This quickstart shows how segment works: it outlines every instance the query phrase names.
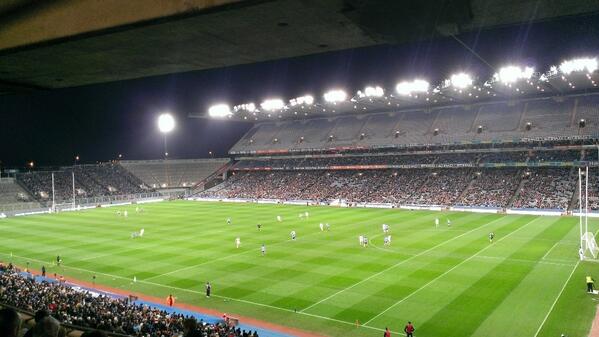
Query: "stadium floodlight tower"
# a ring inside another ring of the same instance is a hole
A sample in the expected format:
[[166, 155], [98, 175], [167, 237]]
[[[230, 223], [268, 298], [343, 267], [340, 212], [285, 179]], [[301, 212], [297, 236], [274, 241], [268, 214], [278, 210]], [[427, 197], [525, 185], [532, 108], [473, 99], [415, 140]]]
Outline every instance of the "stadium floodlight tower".
[[232, 113], [230, 108], [229, 105], [225, 104], [217, 104], [212, 106], [211, 106], [208, 111], [210, 117], [215, 118], [226, 118], [226, 117], [230, 118], [232, 117]]
[[164, 138], [164, 154], [165, 158], [168, 157], [167, 138], [167, 134], [173, 131], [175, 127], [175, 120], [173, 116], [169, 113], [163, 113], [159, 116], [158, 121], [158, 127], [159, 131], [163, 134]]
[[597, 57], [583, 57], [563, 61], [558, 65], [552, 66], [548, 72], [541, 77], [543, 81], [547, 83], [551, 87], [559, 91], [563, 92], [594, 89], [597, 88], [599, 81], [599, 61]]
[[535, 76], [534, 68], [527, 66], [508, 65], [501, 68], [494, 74], [492, 79], [484, 85], [506, 96], [523, 95], [528, 93], [544, 91], [544, 87], [538, 82], [538, 76]]

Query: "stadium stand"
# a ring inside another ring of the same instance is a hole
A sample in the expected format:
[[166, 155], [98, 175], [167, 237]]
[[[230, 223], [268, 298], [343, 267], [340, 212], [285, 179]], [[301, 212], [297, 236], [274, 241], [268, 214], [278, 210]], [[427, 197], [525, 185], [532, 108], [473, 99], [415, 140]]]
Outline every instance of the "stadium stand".
[[191, 187], [200, 182], [228, 163], [230, 159], [192, 159], [190, 160], [160, 160], [138, 161], [121, 161], [120, 164], [130, 172], [142, 180], [144, 184], [153, 188]]
[[[270, 122], [256, 124], [231, 150], [231, 154], [279, 149], [328, 149], [334, 146], [362, 146], [366, 145], [387, 146], [397, 145], [410, 146], [433, 144], [445, 144], [485, 142], [509, 142], [542, 137], [553, 138], [557, 137], [598, 136], [597, 95], [587, 97], [545, 98], [513, 103], [490, 103], [438, 108], [428, 111], [417, 110], [387, 113], [373, 113], [361, 118], [355, 117], [343, 117], [319, 118], [301, 121], [293, 120], [276, 123]], [[581, 129], [574, 118], [589, 120], [587, 126]], [[480, 125], [482, 132], [477, 132]], [[304, 142], [298, 141], [303, 136]]]
[[31, 200], [27, 192], [21, 187], [17, 184], [14, 178], [2, 178], [0, 181], [0, 205], [5, 204], [10, 204], [14, 203], [27, 202]]
[[75, 180], [74, 184], [76, 197], [89, 197], [132, 194], [143, 193], [150, 189], [138, 178], [131, 174], [118, 164], [108, 163], [95, 165], [80, 165], [55, 171], [37, 171], [18, 174], [17, 179], [21, 185], [38, 201], [47, 201], [52, 199], [52, 176], [54, 176], [54, 184], [55, 198], [57, 202], [63, 202], [73, 200], [73, 175]]

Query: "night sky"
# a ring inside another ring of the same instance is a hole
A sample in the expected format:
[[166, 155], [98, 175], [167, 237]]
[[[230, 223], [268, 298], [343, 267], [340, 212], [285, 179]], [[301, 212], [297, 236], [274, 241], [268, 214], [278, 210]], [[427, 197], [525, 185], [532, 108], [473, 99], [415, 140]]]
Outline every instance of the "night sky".
[[[206, 158], [212, 150], [216, 156], [226, 156], [228, 150], [252, 125], [244, 123], [187, 118], [188, 114], [204, 113], [211, 104], [223, 102], [233, 105], [252, 101], [258, 104], [263, 99], [275, 96], [287, 99], [306, 94], [320, 97], [327, 89], [341, 87], [352, 93], [368, 85], [381, 85], [391, 91], [397, 81], [417, 77], [427, 78], [433, 85], [457, 71], [468, 71], [485, 80], [494, 72], [452, 38], [430, 38], [420, 37], [418, 42], [356, 49], [234, 67], [102, 84], [97, 85], [16, 95], [0, 96], [0, 159], [3, 167], [21, 167], [33, 159], [38, 166], [68, 165], [73, 163], [75, 155], [80, 155], [83, 163], [111, 160], [121, 152], [125, 159], [157, 159], [162, 157], [163, 139], [156, 126], [156, 119], [161, 111], [171, 111], [177, 118], [177, 128], [168, 138], [170, 158]], [[510, 63], [532, 65], [542, 71], [566, 58], [599, 55], [599, 15], [594, 15], [541, 23], [506, 27], [459, 35], [462, 40], [495, 67]]]

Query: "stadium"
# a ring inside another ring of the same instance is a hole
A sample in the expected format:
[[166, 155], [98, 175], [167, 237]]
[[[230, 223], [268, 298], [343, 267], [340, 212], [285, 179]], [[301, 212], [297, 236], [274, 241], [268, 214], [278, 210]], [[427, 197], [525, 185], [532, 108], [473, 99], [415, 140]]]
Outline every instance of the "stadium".
[[[599, 5], [585, 0], [549, 6], [548, 1], [515, 1], [508, 6], [497, 1], [427, 1], [411, 5], [382, 1], [197, 1], [69, 2], [12, 1], [0, 5], [0, 17], [8, 23], [0, 31], [0, 317], [0, 336], [270, 337], [373, 336], [465, 337], [470, 336], [599, 337], [599, 316], [594, 278], [599, 276], [599, 107], [599, 56], [593, 24], [599, 23]], [[398, 56], [397, 69], [381, 63], [387, 55]], [[501, 41], [522, 52], [497, 53]], [[328, 72], [320, 64], [339, 63], [356, 60]]]

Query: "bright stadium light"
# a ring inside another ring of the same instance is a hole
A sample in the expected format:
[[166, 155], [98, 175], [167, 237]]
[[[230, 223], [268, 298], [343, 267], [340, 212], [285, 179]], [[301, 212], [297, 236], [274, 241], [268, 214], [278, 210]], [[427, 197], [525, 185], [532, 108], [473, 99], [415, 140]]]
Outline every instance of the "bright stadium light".
[[450, 80], [450, 84], [455, 87], [459, 89], [464, 89], [472, 85], [473, 81], [470, 75], [465, 73], [459, 73], [451, 76]]
[[219, 104], [211, 106], [208, 111], [210, 116], [210, 117], [219, 118], [230, 116], [232, 114], [230, 108], [227, 104]]
[[347, 96], [346, 92], [342, 90], [332, 90], [324, 94], [324, 98], [326, 102], [332, 103], [341, 102], [346, 100]]
[[284, 102], [280, 99], [268, 99], [261, 103], [261, 108], [264, 110], [271, 111], [283, 109], [285, 105]]
[[164, 113], [159, 116], [158, 121], [158, 127], [160, 131], [161, 132], [165, 134], [171, 132], [175, 127], [175, 121], [172, 115], [168, 113]]
[[567, 75], [573, 72], [580, 72], [585, 71], [591, 73], [598, 69], [598, 62], [597, 58], [580, 58], [564, 61], [560, 64], [559, 69], [562, 73]]
[[234, 107], [234, 111], [238, 111], [243, 110], [250, 112], [254, 112], [256, 109], [256, 107], [254, 103], [247, 103], [235, 106]]
[[515, 82], [521, 79], [525, 79], [527, 80], [531, 78], [534, 72], [534, 68], [530, 67], [524, 67], [524, 68], [516, 66], [510, 65], [511, 66], [506, 66], [502, 68], [494, 75], [495, 79], [505, 84], [510, 84]]
[[396, 90], [398, 94], [403, 95], [411, 95], [412, 93], [427, 92], [429, 89], [429, 84], [426, 80], [416, 79], [410, 82], [406, 81], [401, 82], [396, 85]]
[[293, 106], [306, 104], [304, 105], [311, 105], [314, 103], [314, 99], [313, 96], [309, 95], [304, 95], [306, 96], [301, 96], [290, 100], [290, 105]]
[[362, 91], [358, 91], [358, 96], [362, 98], [365, 97], [382, 97], [384, 94], [384, 89], [379, 86], [369, 86], [365, 88], [363, 92]]

